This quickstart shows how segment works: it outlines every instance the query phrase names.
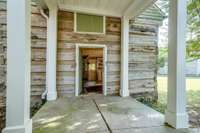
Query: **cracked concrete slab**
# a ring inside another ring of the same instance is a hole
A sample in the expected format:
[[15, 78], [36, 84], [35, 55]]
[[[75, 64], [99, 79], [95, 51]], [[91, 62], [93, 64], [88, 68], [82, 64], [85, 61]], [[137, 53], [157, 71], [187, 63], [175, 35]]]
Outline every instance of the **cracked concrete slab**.
[[113, 133], [200, 133], [200, 132], [194, 132], [190, 130], [184, 129], [180, 130], [176, 130], [172, 128], [165, 126], [159, 126], [161, 127], [157, 127], [141, 128], [137, 128], [125, 129], [113, 130]]
[[131, 98], [108, 97], [104, 97], [102, 98], [96, 98], [95, 100], [98, 105], [100, 110], [104, 116], [108, 124], [112, 130], [119, 129], [139, 128], [144, 128], [158, 126], [162, 126], [164, 123], [164, 116], [156, 111], [142, 104]]
[[33, 133], [87, 133], [94, 132], [99, 133], [103, 132], [104, 133], [108, 132], [108, 130], [101, 116], [92, 100], [86, 99], [83, 97], [79, 97], [81, 98], [70, 98], [58, 99], [57, 101], [51, 102], [47, 102], [42, 108], [33, 118]]
[[110, 96], [106, 97], [101, 95], [93, 94], [95, 95], [84, 95], [79, 97], [63, 98], [57, 100], [52, 102], [47, 102], [37, 113], [33, 118], [33, 133], [200, 133], [199, 129], [176, 130], [172, 128], [168, 127], [164, 125], [164, 115], [138, 102], [131, 97], [125, 98], [114, 96]]

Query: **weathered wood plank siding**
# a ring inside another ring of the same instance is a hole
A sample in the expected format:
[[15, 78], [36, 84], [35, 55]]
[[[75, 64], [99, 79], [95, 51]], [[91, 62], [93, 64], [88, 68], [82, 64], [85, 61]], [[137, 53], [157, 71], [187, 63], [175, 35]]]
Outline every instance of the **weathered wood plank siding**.
[[[32, 21], [31, 26], [32, 24], [31, 33], [31, 64], [31, 95], [34, 96], [41, 96], [41, 95], [45, 88], [45, 77], [46, 69], [45, 71], [46, 63], [46, 43], [47, 25], [46, 21], [40, 13], [39, 9], [35, 6], [37, 5], [32, 5], [32, 14], [31, 19]], [[7, 40], [6, 33], [6, 6], [6, 1], [4, 0], [0, 0], [0, 93], [4, 93], [5, 96], [6, 82], [6, 53], [7, 45], [6, 38]]]
[[[120, 69], [121, 37], [121, 18], [106, 17], [106, 34], [80, 34], [74, 32], [74, 13], [63, 11], [58, 11], [58, 35], [57, 58], [57, 87], [59, 95], [74, 95], [75, 87], [75, 47], [76, 43], [99, 44], [106, 45], [108, 49], [108, 60], [107, 64], [108, 70], [107, 76], [108, 94], [118, 94], [120, 87]], [[141, 94], [145, 93], [149, 96], [157, 97], [157, 84], [156, 80], [157, 68], [158, 45], [157, 47], [158, 27], [162, 21], [163, 17], [159, 10], [156, 6], [152, 6], [142, 14], [135, 19], [130, 21], [130, 29], [129, 62], [129, 89], [131, 94]], [[36, 5], [32, 5], [32, 10], [31, 49], [32, 54], [31, 59], [32, 63], [31, 68], [31, 83], [32, 107], [36, 103], [45, 89], [46, 85], [46, 66], [47, 24]], [[0, 0], [0, 104], [0, 108], [4, 111], [0, 111], [0, 121], [5, 119], [5, 107], [4, 109], [5, 102], [4, 97], [5, 99], [6, 81], [6, 51], [7, 47], [6, 36], [6, 0]]]
[[[121, 31], [121, 22], [120, 18], [116, 18], [106, 17], [106, 35], [96, 35], [82, 34], [74, 33], [74, 17], [73, 13], [63, 11], [59, 11], [58, 22], [58, 42], [57, 65], [57, 86], [59, 94], [63, 94], [67, 93], [74, 94], [75, 80], [75, 44], [78, 43], [101, 44], [107, 45], [108, 49], [108, 93], [118, 93], [120, 86], [120, 47], [121, 39], [120, 35]], [[131, 93], [153, 92], [156, 88], [156, 75], [157, 45], [157, 34], [158, 27], [162, 20], [162, 17], [160, 13], [158, 13], [158, 9], [153, 6], [134, 20], [131, 20], [130, 25], [130, 36], [129, 59], [129, 88]], [[46, 36], [47, 32], [46, 25], [47, 27], [46, 21], [41, 15], [38, 8], [34, 5], [32, 8], [32, 55], [31, 78], [32, 96], [41, 96], [41, 95], [45, 88], [46, 76]], [[6, 17], [6, 0], [0, 0], [0, 72], [0, 92], [4, 91], [6, 87]]]
[[[32, 22], [31, 35], [31, 53], [32, 51], [31, 60], [31, 97], [31, 107], [32, 107], [39, 104], [35, 104], [42, 101], [40, 100], [41, 95], [45, 88], [45, 81], [46, 69], [45, 71], [46, 63], [46, 56], [45, 58], [46, 52], [46, 39], [47, 29], [46, 31], [47, 25], [46, 20], [42, 17], [39, 10], [36, 6], [37, 5], [33, 5], [32, 8], [32, 14], [31, 18]], [[6, 30], [7, 26], [6, 22], [6, 14], [7, 16], [6, 9], [6, 0], [0, 0], [0, 124], [0, 131], [1, 133], [1, 129], [5, 126], [5, 109], [6, 79], [6, 59], [7, 39]]]
[[6, 82], [6, 2], [2, 0], [0, 0], [0, 133], [1, 131], [5, 126], [5, 98]]
[[84, 43], [93, 45], [94, 44], [99, 44], [106, 45], [108, 50], [108, 84], [107, 82], [108, 88], [108, 94], [117, 94], [119, 93], [120, 81], [120, 60], [121, 26], [121, 19], [119, 18], [106, 17], [106, 34], [85, 34], [75, 33], [74, 30], [74, 13], [63, 11], [59, 11], [58, 14], [58, 38], [57, 61], [57, 87], [60, 95], [61, 94], [69, 94], [74, 95], [75, 87], [75, 45], [78, 43]]
[[0, 93], [3, 93], [5, 91], [6, 87], [6, 2], [1, 0], [0, 1]]
[[5, 116], [6, 112], [6, 108], [5, 101], [5, 96], [2, 94], [0, 94], [0, 133], [1, 131], [5, 126], [5, 124], [6, 114]]
[[[118, 94], [120, 87], [120, 71], [121, 27], [121, 18], [106, 17], [106, 34], [80, 34], [74, 32], [74, 13], [63, 11], [58, 11], [58, 35], [57, 58], [57, 87], [59, 95], [68, 95], [66, 94], [74, 95], [75, 87], [75, 47], [76, 43], [99, 44], [106, 45], [108, 50], [108, 60], [107, 64], [108, 70], [107, 76], [108, 94]], [[129, 87], [131, 94], [146, 93], [150, 94], [150, 96], [157, 96], [157, 90], [156, 75], [157, 67], [156, 63], [158, 54], [157, 40], [158, 32], [158, 27], [162, 20], [162, 16], [154, 5], [134, 20], [130, 20], [130, 29], [129, 64]], [[32, 53], [31, 58], [32, 63], [31, 68], [31, 84], [32, 106], [38, 100], [45, 89], [46, 85], [46, 64], [47, 24], [36, 5], [32, 5], [32, 11], [31, 48]], [[6, 87], [6, 51], [7, 47], [6, 36], [6, 0], [0, 0], [0, 95], [0, 99], [4, 99]], [[4, 111], [0, 113], [0, 119], [4, 119], [5, 115]], [[5, 105], [5, 100], [0, 100], [0, 105]], [[2, 110], [6, 110], [3, 107]]]
[[[32, 21], [31, 26], [32, 24], [31, 35], [32, 35], [31, 38], [32, 38], [31, 43], [31, 62], [32, 60], [31, 69], [31, 95], [34, 96], [41, 96], [41, 95], [44, 91], [46, 87], [46, 54], [47, 36], [47, 22], [46, 20], [41, 14], [38, 7], [34, 6], [32, 6], [32, 15], [31, 17]], [[32, 102], [33, 104], [35, 103], [33, 102]]]
[[157, 68], [158, 46], [158, 29], [160, 24], [161, 24], [163, 17], [159, 12], [157, 7], [154, 5], [148, 9], [134, 20], [130, 20], [130, 26], [129, 47], [129, 89], [131, 94], [140, 94], [144, 96], [144, 94], [146, 94], [151, 97], [156, 98], [157, 98], [157, 79], [156, 81], [157, 73]]

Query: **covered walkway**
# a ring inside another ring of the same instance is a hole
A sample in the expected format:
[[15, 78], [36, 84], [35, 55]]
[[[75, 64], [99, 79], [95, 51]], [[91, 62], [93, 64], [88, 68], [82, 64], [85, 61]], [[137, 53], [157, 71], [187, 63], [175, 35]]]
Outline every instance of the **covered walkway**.
[[[155, 133], [160, 130], [172, 133], [171, 129], [163, 127], [164, 120], [161, 120], [160, 114], [140, 104], [133, 100], [112, 97], [112, 100], [105, 98], [75, 99], [74, 100], [64, 99], [57, 100], [56, 65], [57, 47], [57, 16], [58, 10], [66, 10], [74, 12], [81, 12], [106, 16], [113, 16], [121, 18], [121, 51], [120, 82], [120, 96], [125, 97], [129, 97], [129, 83], [128, 79], [129, 69], [129, 65], [128, 61], [129, 57], [129, 20], [137, 16], [149, 6], [153, 4], [156, 0], [125, 0], [122, 2], [114, 2], [117, 0], [109, 0], [111, 4], [107, 4], [108, 0], [101, 0], [103, 6], [99, 7], [98, 0], [94, 3], [88, 0], [77, 6], [77, 4], [80, 0], [57, 0], [38, 0], [42, 8], [49, 10], [47, 33], [47, 43], [46, 78], [47, 100], [50, 101], [56, 100], [55, 102], [50, 102], [38, 113], [34, 119], [34, 128], [36, 133], [41, 127], [41, 130], [50, 129], [49, 133], [53, 133], [53, 129], [58, 133], [58, 130], [63, 130], [72, 132], [73, 129], [82, 130], [90, 130], [102, 126], [110, 132], [122, 132], [122, 130], [129, 132], [144, 132], [143, 130], [151, 133], [151, 127], [158, 128], [152, 132]], [[3, 131], [3, 133], [32, 133], [32, 119], [30, 119], [30, 115], [31, 63], [31, 0], [7, 0], [7, 57], [7, 90], [6, 95], [7, 99], [6, 120], [6, 127]], [[188, 115], [186, 111], [186, 104], [185, 71], [186, 28], [187, 8], [187, 0], [170, 0], [169, 9], [169, 38], [168, 63], [169, 67], [168, 84], [168, 95], [167, 108], [165, 116], [165, 122], [177, 129], [181, 129], [188, 128]], [[96, 121], [92, 114], [99, 118], [102, 124], [96, 124], [96, 126], [84, 126], [87, 122], [89, 117], [92, 120]], [[68, 126], [71, 121], [72, 127]], [[120, 9], [121, 13], [115, 11]], [[69, 6], [68, 2], [73, 4]], [[92, 5], [87, 3], [93, 3]], [[40, 132], [45, 133], [45, 131]]]
[[193, 132], [188, 130], [176, 130], [172, 128], [168, 127], [164, 125], [164, 116], [158, 112], [140, 103], [130, 97], [126, 98], [117, 97], [113, 96], [106, 97], [99, 95], [91, 95], [87, 96], [83, 96], [71, 98], [64, 98], [51, 102], [47, 102], [42, 108], [35, 116], [33, 119], [33, 133], [81, 133], [95, 132], [106, 133], [166, 133], [188, 133]]

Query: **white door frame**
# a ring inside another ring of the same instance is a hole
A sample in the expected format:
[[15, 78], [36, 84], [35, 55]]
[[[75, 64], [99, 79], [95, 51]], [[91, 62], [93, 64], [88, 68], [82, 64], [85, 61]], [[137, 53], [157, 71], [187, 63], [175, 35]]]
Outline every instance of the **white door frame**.
[[76, 44], [76, 65], [75, 80], [75, 96], [79, 96], [79, 88], [80, 90], [79, 85], [79, 58], [80, 48], [102, 48], [103, 50], [103, 65], [104, 69], [103, 76], [103, 93], [106, 97], [107, 93], [107, 64], [106, 66], [107, 62], [107, 47], [106, 45], [98, 44], [82, 44], [78, 43], [80, 44]]

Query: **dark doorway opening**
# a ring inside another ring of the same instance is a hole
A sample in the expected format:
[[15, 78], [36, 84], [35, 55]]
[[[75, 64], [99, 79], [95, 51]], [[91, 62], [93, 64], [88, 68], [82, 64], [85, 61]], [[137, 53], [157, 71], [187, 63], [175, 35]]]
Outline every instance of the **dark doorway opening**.
[[80, 63], [82, 63], [80, 69], [83, 69], [79, 72], [81, 72], [82, 81], [82, 93], [102, 93], [103, 91], [103, 48], [81, 48], [80, 51], [81, 59]]

